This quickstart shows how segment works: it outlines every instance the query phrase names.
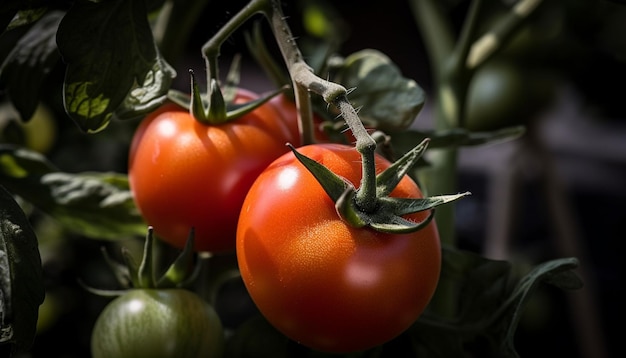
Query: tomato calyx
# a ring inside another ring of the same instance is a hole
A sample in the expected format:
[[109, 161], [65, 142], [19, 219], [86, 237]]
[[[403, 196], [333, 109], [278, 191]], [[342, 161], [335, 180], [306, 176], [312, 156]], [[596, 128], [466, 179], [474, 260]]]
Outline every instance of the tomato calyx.
[[121, 252], [124, 263], [118, 262], [112, 259], [104, 247], [102, 250], [103, 255], [106, 262], [113, 272], [118, 282], [123, 288], [119, 290], [100, 289], [91, 287], [80, 281], [81, 285], [90, 292], [102, 296], [117, 296], [123, 294], [131, 289], [156, 289], [179, 288], [188, 285], [196, 276], [198, 270], [191, 270], [194, 261], [195, 253], [193, 249], [194, 239], [194, 228], [191, 229], [186, 243], [183, 249], [165, 271], [164, 273], [157, 277], [157, 270], [156, 263], [154, 259], [154, 242], [153, 227], [149, 225], [144, 244], [142, 257], [139, 265], [128, 249], [123, 247]]
[[206, 95], [200, 91], [193, 70], [189, 70], [191, 81], [191, 95], [175, 90], [168, 91], [168, 99], [180, 106], [188, 110], [193, 117], [201, 123], [208, 125], [217, 125], [227, 123], [243, 116], [253, 111], [286, 90], [286, 87], [280, 88], [262, 95], [259, 98], [242, 103], [233, 103], [231, 96], [227, 93], [230, 89], [222, 90], [216, 80], [212, 79], [209, 87], [209, 91]]
[[[428, 137], [396, 161], [388, 168], [376, 176], [376, 194], [366, 206], [360, 205], [356, 199], [360, 189], [334, 173], [322, 164], [298, 152], [296, 148], [289, 145], [295, 156], [317, 180], [327, 194], [335, 204], [336, 211], [343, 221], [356, 228], [368, 227], [374, 230], [385, 233], [406, 233], [418, 231], [428, 225], [434, 216], [434, 208], [440, 205], [448, 203], [470, 194], [469, 192], [450, 195], [443, 195], [420, 198], [398, 198], [389, 196], [394, 189], [426, 150], [429, 141]], [[416, 222], [403, 218], [406, 215], [427, 210], [431, 210], [428, 217], [422, 221]]]

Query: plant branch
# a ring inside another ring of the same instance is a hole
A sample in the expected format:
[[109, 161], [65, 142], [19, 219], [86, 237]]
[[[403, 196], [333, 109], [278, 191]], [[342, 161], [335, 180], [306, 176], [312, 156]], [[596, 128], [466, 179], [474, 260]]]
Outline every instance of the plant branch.
[[489, 31], [474, 42], [466, 60], [466, 64], [468, 68], [475, 68], [484, 63], [501, 49], [503, 44], [516, 33], [517, 29], [521, 27], [528, 17], [533, 13], [543, 0], [521, 0], [512, 8], [510, 13], [506, 16], [501, 17], [497, 23]]
[[356, 147], [363, 159], [363, 172], [361, 184], [356, 196], [356, 203], [359, 208], [366, 212], [372, 211], [376, 205], [376, 178], [374, 157], [376, 143], [366, 130], [356, 111], [347, 98], [347, 90], [341, 85], [325, 80], [314, 74], [311, 68], [305, 62], [282, 12], [279, 0], [272, 0], [271, 10], [266, 13], [284, 59], [287, 64], [295, 92], [297, 108], [309, 109], [303, 115], [311, 115], [309, 118], [303, 118], [302, 123], [306, 122], [312, 125], [312, 113], [310, 111], [310, 98], [308, 92], [311, 91], [321, 96], [324, 101], [337, 107], [345, 120], [356, 139]]
[[206, 62], [207, 76], [207, 83], [211, 83], [212, 78], [213, 79], [217, 80], [218, 76], [217, 58], [219, 57], [221, 45], [246, 21], [256, 14], [263, 12], [268, 7], [267, 0], [252, 0], [225, 24], [221, 27], [219, 31], [206, 42], [202, 47], [202, 54]]

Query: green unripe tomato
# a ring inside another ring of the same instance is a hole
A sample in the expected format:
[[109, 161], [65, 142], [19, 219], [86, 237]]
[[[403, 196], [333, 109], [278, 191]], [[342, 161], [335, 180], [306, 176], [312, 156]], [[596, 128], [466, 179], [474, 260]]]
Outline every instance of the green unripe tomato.
[[221, 357], [224, 342], [222, 325], [214, 309], [197, 295], [190, 291], [182, 289], [132, 289], [109, 303], [101, 313], [94, 326], [91, 339], [91, 351], [94, 358], [105, 357], [128, 358], [203, 357]]
[[495, 130], [509, 126], [518, 125], [527, 125], [554, 100], [556, 92], [556, 83], [554, 78], [545, 70], [501, 60], [494, 60], [479, 68], [472, 79], [468, 91], [465, 127], [470, 130], [477, 131], [484, 131]]

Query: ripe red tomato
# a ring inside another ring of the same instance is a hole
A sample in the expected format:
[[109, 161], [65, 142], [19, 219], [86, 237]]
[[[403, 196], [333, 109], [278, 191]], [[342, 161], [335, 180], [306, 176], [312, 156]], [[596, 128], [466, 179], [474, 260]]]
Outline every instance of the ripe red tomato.
[[[205, 125], [197, 121], [185, 110], [178, 108], [166, 111], [157, 110], [157, 115], [146, 118], [137, 130], [131, 146], [129, 158], [129, 180], [136, 204], [142, 215], [154, 229], [157, 236], [176, 247], [184, 247], [191, 226], [195, 228], [195, 250], [221, 252], [234, 250], [237, 221], [240, 209], [248, 189], [263, 169], [275, 159], [289, 150], [285, 145], [291, 138], [288, 130], [273, 106], [265, 104], [234, 121], [218, 125]], [[248, 101], [253, 94], [242, 90], [235, 102]]]
[[[291, 152], [275, 160], [257, 179], [246, 196], [240, 216], [237, 233], [237, 256], [242, 277], [251, 297], [263, 315], [280, 331], [295, 341], [316, 350], [331, 352], [348, 352], [362, 350], [382, 344], [403, 332], [418, 318], [432, 297], [438, 282], [441, 264], [441, 251], [438, 233], [434, 221], [422, 230], [408, 234], [385, 234], [368, 229], [351, 227], [340, 219], [333, 203], [316, 180]], [[298, 148], [299, 152], [323, 164], [337, 174], [358, 186], [361, 178], [360, 154], [352, 147], [338, 144], [317, 144]], [[421, 198], [423, 194], [413, 180], [405, 176], [390, 196]], [[384, 157], [376, 156], [377, 170], [382, 171], [391, 164]], [[407, 216], [416, 221], [425, 219], [428, 213], [422, 212]]]

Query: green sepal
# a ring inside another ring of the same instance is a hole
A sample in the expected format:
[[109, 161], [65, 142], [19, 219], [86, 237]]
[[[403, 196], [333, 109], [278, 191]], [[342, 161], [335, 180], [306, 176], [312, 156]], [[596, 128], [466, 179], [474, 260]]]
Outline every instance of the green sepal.
[[202, 95], [199, 89], [193, 70], [190, 69], [189, 72], [191, 83], [191, 100], [189, 106], [190, 113], [194, 118], [200, 122], [208, 124], [210, 123], [208, 116], [202, 97]]
[[283, 92], [285, 88], [281, 88], [270, 92], [254, 100], [239, 104], [232, 103], [227, 106], [227, 121], [234, 120], [250, 112], [264, 104], [274, 97]]
[[216, 79], [211, 79], [209, 87], [209, 105], [207, 109], [207, 117], [211, 124], [220, 124], [226, 122], [228, 118], [227, 115], [227, 111], [225, 101], [221, 90], [218, 84]]
[[251, 112], [267, 102], [274, 97], [283, 92], [286, 88], [280, 88], [261, 96], [257, 99], [242, 103], [234, 103], [234, 96], [232, 92], [237, 91], [229, 85], [227, 85], [228, 97], [224, 97], [219, 85], [215, 79], [212, 79], [209, 88], [209, 100], [205, 100], [205, 96], [201, 93], [192, 70], [190, 70], [191, 84], [192, 92], [191, 96], [176, 90], [170, 90], [167, 96], [171, 101], [189, 110], [191, 115], [200, 122], [207, 125], [217, 125], [233, 121]]
[[139, 270], [138, 266], [136, 262], [129, 249], [122, 247], [121, 252], [124, 263], [128, 268], [132, 286], [135, 287], [140, 287], [139, 276], [138, 274]]
[[182, 287], [187, 286], [197, 277], [200, 270], [200, 265], [194, 265], [195, 252], [194, 251], [194, 239], [195, 233], [193, 227], [190, 231], [186, 244], [182, 251], [157, 280], [156, 277], [157, 267], [155, 258], [155, 250], [159, 250], [159, 246], [154, 247], [154, 231], [152, 226], [149, 226], [146, 233], [141, 261], [138, 265], [130, 251], [124, 246], [121, 250], [123, 263], [119, 263], [113, 260], [108, 254], [105, 248], [102, 249], [103, 256], [108, 265], [113, 271], [118, 282], [124, 289], [116, 290], [100, 289], [88, 286], [83, 282], [79, 280], [79, 282], [86, 290], [97, 295], [104, 296], [115, 296], [120, 295], [129, 290], [135, 288], [146, 289]]
[[350, 184], [342, 194], [335, 202], [335, 207], [338, 214], [344, 221], [350, 224], [350, 226], [358, 228], [366, 226], [370, 223], [366, 215], [364, 215], [358, 210], [356, 208], [354, 204], [354, 200], [356, 192], [356, 189]]
[[470, 192], [459, 193], [461, 194], [435, 196], [417, 199], [413, 198], [381, 197], [378, 201], [383, 205], [394, 208], [394, 213], [397, 215], [405, 215], [427, 210], [432, 209], [440, 205], [454, 201], [471, 194]]
[[130, 272], [128, 265], [122, 264], [112, 259], [105, 247], [101, 247], [101, 252], [104, 259], [110, 269], [113, 273], [115, 277], [117, 282], [123, 287], [128, 288], [132, 286], [132, 280]]
[[129, 291], [131, 289], [129, 288], [120, 290], [116, 289], [101, 289], [90, 286], [85, 283], [81, 280], [79, 278], [78, 283], [82, 288], [91, 293], [98, 296], [105, 297], [113, 297], [120, 296]]
[[429, 140], [427, 137], [420, 143], [396, 161], [389, 167], [376, 176], [377, 196], [380, 198], [389, 195], [401, 180], [422, 156], [428, 146]]
[[[350, 226], [358, 228], [365, 227], [369, 227], [379, 232], [399, 234], [412, 232], [420, 230], [430, 223], [434, 215], [434, 210], [431, 211], [426, 219], [420, 222], [415, 222], [399, 216], [407, 213], [402, 214], [398, 212], [395, 201], [385, 199], [397, 199], [395, 198], [386, 198], [380, 202], [376, 211], [372, 213], [365, 213], [359, 210], [354, 202], [356, 190], [350, 185], [336, 202], [335, 206], [338, 214], [343, 221], [347, 222]], [[410, 201], [411, 199], [405, 199]]]
[[148, 230], [144, 244], [143, 256], [140, 264], [138, 270], [138, 280], [139, 288], [155, 288], [154, 267], [153, 242], [154, 242], [153, 232], [153, 228], [151, 225]]
[[471, 194], [468, 192], [451, 195], [444, 195], [422, 198], [400, 198], [388, 196], [423, 154], [430, 140], [426, 138], [421, 143], [395, 162], [376, 177], [376, 202], [375, 209], [371, 212], [362, 211], [354, 199], [358, 191], [353, 185], [334, 173], [324, 165], [298, 152], [291, 144], [287, 144], [298, 160], [316, 179], [330, 198], [334, 202], [337, 213], [343, 221], [356, 228], [369, 227], [377, 231], [387, 233], [407, 233], [419, 230], [426, 226], [432, 220], [433, 210], [423, 222], [415, 222], [401, 217], [405, 215], [427, 210], [431, 210], [440, 205], [454, 201]]
[[342, 178], [334, 173], [323, 165], [299, 153], [292, 145], [288, 143], [289, 148], [291, 149], [295, 156], [308, 170], [315, 177], [329, 197], [336, 203], [341, 198], [344, 193], [351, 185]]
[[195, 229], [191, 228], [188, 238], [182, 251], [168, 268], [164, 274], [159, 278], [156, 284], [158, 288], [169, 287], [175, 287], [185, 282], [188, 276], [189, 270], [193, 262], [194, 256], [194, 247]]
[[416, 222], [405, 219], [400, 216], [391, 214], [387, 215], [374, 216], [374, 218], [379, 220], [372, 221], [369, 225], [374, 230], [385, 233], [396, 234], [410, 233], [418, 231], [426, 227], [431, 222], [434, 217], [434, 210], [431, 211], [426, 219], [420, 222]]

